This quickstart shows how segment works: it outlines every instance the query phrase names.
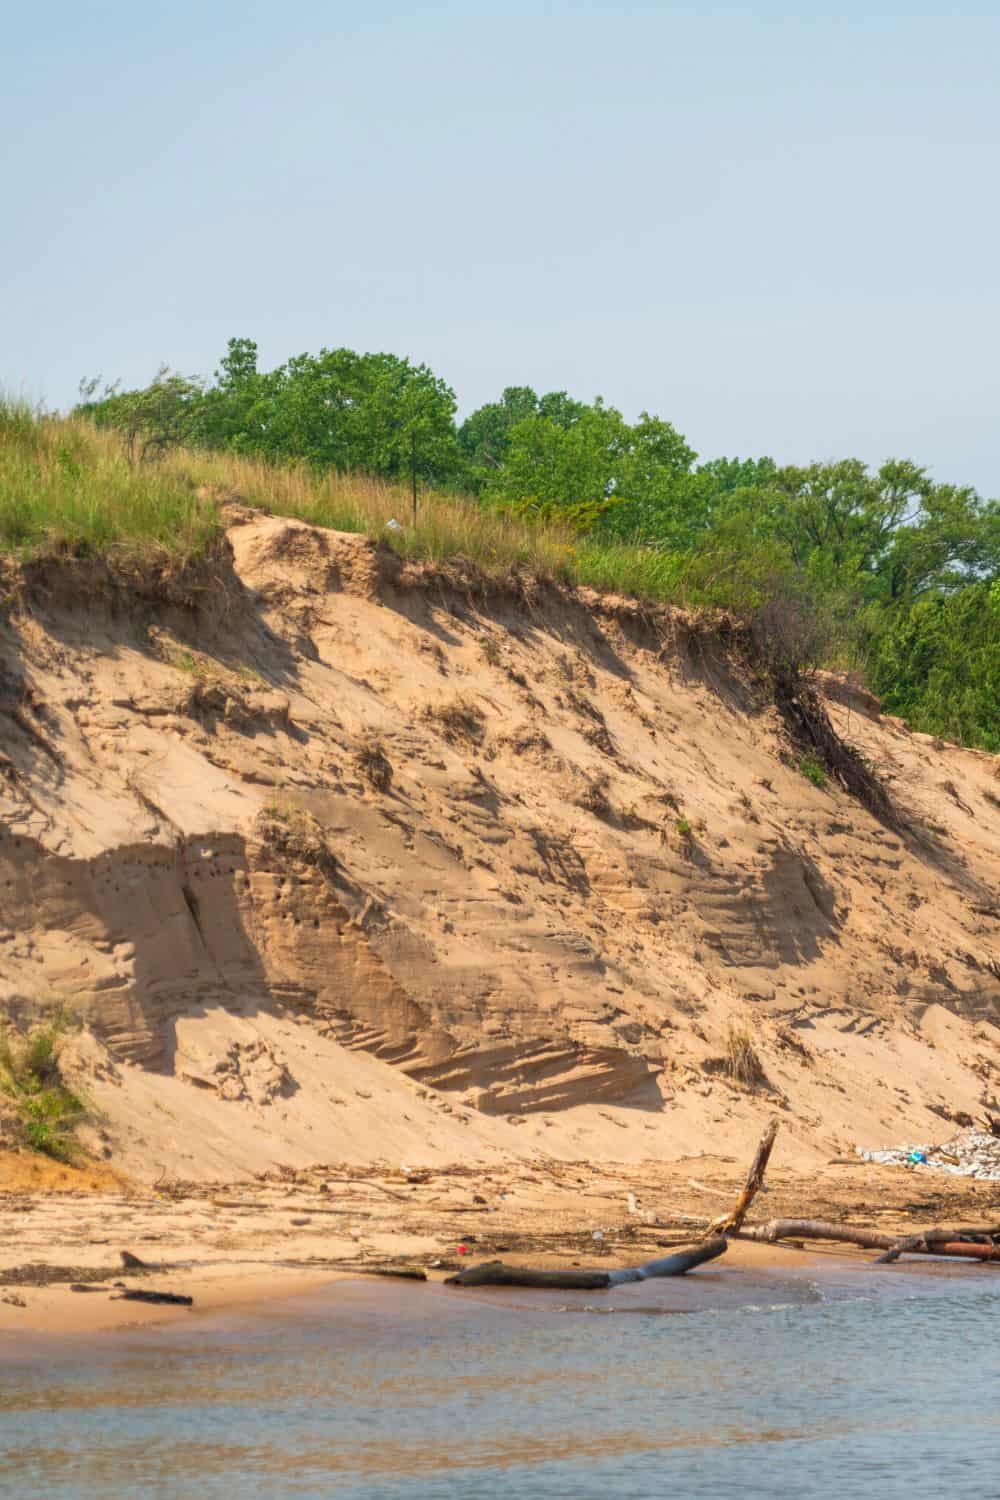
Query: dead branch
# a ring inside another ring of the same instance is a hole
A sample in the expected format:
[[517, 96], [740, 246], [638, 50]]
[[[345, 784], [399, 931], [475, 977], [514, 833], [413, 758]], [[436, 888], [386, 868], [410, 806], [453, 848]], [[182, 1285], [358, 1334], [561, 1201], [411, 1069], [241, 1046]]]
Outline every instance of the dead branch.
[[707, 1230], [708, 1235], [737, 1233], [741, 1228], [750, 1206], [763, 1184], [764, 1177], [779, 1126], [779, 1118], [773, 1117], [759, 1143], [744, 1185], [730, 1213], [712, 1221]]

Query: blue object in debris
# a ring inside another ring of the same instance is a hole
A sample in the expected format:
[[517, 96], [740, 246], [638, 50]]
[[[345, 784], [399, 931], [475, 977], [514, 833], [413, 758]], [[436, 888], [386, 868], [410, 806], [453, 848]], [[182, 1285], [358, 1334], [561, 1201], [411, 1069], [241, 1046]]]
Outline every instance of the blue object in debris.
[[927, 1160], [927, 1156], [924, 1152], [917, 1149], [910, 1150], [908, 1159], [911, 1164], [926, 1164]]

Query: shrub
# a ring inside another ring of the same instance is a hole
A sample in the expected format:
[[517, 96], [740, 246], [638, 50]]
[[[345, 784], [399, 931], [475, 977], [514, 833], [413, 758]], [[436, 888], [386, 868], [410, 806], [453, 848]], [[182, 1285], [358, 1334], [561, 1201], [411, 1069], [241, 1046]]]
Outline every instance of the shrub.
[[6, 1029], [0, 1030], [0, 1089], [12, 1105], [25, 1143], [32, 1149], [64, 1162], [71, 1162], [81, 1153], [73, 1132], [86, 1116], [83, 1102], [62, 1081], [58, 1058], [60, 1039], [71, 1023], [64, 1011], [48, 1024], [37, 1026], [24, 1037], [13, 1035]]
[[583, 789], [576, 799], [576, 805], [605, 821], [611, 816], [612, 808], [609, 793], [609, 779], [606, 775], [600, 774], [593, 778], [586, 778]]

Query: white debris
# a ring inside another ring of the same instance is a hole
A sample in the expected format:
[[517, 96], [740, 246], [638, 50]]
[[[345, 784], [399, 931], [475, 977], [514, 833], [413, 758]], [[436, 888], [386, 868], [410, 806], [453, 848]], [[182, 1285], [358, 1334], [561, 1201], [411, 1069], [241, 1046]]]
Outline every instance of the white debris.
[[966, 1130], [944, 1144], [914, 1144], [898, 1147], [873, 1150], [856, 1146], [856, 1152], [864, 1160], [879, 1164], [908, 1166], [915, 1169], [922, 1168], [985, 1181], [1000, 1181], [1000, 1138], [972, 1130]]

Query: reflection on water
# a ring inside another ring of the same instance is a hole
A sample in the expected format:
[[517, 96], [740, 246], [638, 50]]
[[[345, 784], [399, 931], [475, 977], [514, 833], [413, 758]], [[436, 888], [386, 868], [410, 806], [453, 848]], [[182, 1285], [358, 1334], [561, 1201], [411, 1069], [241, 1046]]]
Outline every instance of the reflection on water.
[[427, 1286], [344, 1283], [286, 1304], [269, 1320], [230, 1317], [45, 1347], [44, 1356], [0, 1348], [0, 1494], [24, 1500], [94, 1500], [108, 1496], [231, 1497], [383, 1497], [387, 1500], [480, 1500], [513, 1495], [529, 1500], [650, 1500], [654, 1497], [848, 1497], [981, 1499], [1000, 1494], [1000, 1416], [997, 1343], [1000, 1282], [984, 1267], [955, 1276], [824, 1277], [820, 1291], [808, 1278], [720, 1274], [620, 1289], [600, 1303], [593, 1294], [470, 1292]]

